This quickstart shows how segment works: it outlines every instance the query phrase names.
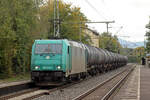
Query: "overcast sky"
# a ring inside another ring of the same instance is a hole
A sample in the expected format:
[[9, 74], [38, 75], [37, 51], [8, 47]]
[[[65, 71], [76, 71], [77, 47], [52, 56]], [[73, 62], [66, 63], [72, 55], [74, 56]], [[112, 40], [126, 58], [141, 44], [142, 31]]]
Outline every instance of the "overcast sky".
[[[144, 41], [144, 36], [146, 31], [145, 26], [149, 21], [150, 11], [150, 0], [87, 0], [63, 0], [66, 2], [71, 3], [75, 6], [77, 6], [81, 8], [81, 10], [87, 17], [89, 19], [92, 21], [94, 21], [115, 20], [115, 23], [110, 25], [111, 28], [108, 30], [114, 34], [117, 34], [120, 38], [131, 41]], [[106, 31], [106, 25], [104, 24], [90, 24], [90, 26], [95, 28], [99, 33]], [[128, 37], [120, 37], [122, 36], [130, 36]], [[123, 26], [123, 27], [120, 31], [120, 27]]]

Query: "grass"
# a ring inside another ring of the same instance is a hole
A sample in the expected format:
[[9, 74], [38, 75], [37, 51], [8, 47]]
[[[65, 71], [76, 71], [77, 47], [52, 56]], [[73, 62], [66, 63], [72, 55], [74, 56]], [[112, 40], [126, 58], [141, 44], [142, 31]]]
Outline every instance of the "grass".
[[0, 83], [11, 82], [21, 81], [26, 80], [30, 80], [30, 73], [25, 73], [27, 74], [22, 74], [14, 75], [11, 77], [4, 79], [0, 79]]

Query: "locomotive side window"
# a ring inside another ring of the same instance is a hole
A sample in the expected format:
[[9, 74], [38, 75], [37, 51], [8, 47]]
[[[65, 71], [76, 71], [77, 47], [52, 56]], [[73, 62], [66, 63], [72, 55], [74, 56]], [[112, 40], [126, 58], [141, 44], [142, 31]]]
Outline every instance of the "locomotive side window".
[[49, 53], [61, 54], [62, 52], [62, 44], [36, 44], [35, 50], [35, 54]]

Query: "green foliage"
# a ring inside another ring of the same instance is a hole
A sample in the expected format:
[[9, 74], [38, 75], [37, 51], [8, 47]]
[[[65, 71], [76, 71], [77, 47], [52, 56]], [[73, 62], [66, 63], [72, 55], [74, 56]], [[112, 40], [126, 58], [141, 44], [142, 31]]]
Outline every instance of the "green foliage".
[[139, 62], [138, 58], [135, 56], [128, 56], [128, 62], [131, 63], [135, 63]]
[[0, 83], [11, 82], [21, 81], [26, 80], [30, 80], [30, 76], [31, 78], [30, 73], [23, 73], [25, 74], [20, 74], [14, 75], [8, 78], [2, 79], [4, 77], [0, 76], [1, 80], [0, 78]]
[[133, 50], [135, 49], [129, 48], [122, 48], [121, 50], [121, 54], [128, 56], [133, 56]]
[[146, 56], [145, 55], [145, 48], [143, 47], [138, 47], [134, 49], [133, 52], [133, 56], [134, 54], [137, 58], [138, 62], [140, 62], [142, 57]]
[[10, 76], [14, 73], [23, 73], [29, 70], [29, 61], [30, 57], [29, 48], [31, 48], [31, 43], [32, 39], [31, 37], [32, 31], [35, 25], [36, 19], [36, 11], [35, 4], [33, 0], [1, 0], [0, 3], [0, 75], [5, 77], [9, 77]]
[[141, 58], [145, 56], [145, 48], [143, 47], [138, 47], [133, 49], [131, 48], [125, 48], [121, 50], [123, 55], [129, 56], [128, 57], [128, 62], [133, 62], [131, 63], [139, 62], [140, 64]]
[[139, 57], [145, 56], [145, 48], [143, 47], [138, 47], [134, 49], [133, 54], [134, 55], [138, 56]]
[[99, 40], [99, 47], [104, 49], [108, 49], [106, 50], [110, 51], [117, 53], [120, 53], [120, 50], [122, 47], [118, 41], [117, 36], [113, 36], [109, 33], [105, 32], [101, 34]]
[[[22, 74], [28, 72], [29, 72], [30, 66], [31, 51], [32, 43], [33, 43], [35, 39], [37, 39], [41, 38], [46, 39], [50, 37], [53, 37], [53, 28], [54, 30], [53, 23], [53, 10], [54, 12], [53, 5], [53, 0], [49, 0], [46, 4], [44, 0], [0, 0], [0, 78], [10, 77], [10, 76], [18, 74]], [[67, 4], [61, 1], [59, 5], [60, 9], [61, 29], [60, 27], [61, 38], [65, 38], [78, 41], [80, 40], [80, 34], [79, 36], [80, 28], [81, 27], [85, 27], [85, 24], [73, 24], [70, 23], [74, 22], [87, 21], [87, 19], [81, 11], [79, 7], [71, 7], [71, 4]], [[89, 37], [85, 37], [83, 30], [81, 32], [82, 42], [86, 43], [90, 43], [87, 41]]]
[[[67, 39], [79, 41], [80, 39], [80, 35], [81, 35], [82, 41], [82, 42], [86, 43], [87, 42], [85, 37], [83, 36], [85, 36], [83, 30], [81, 30], [81, 34], [80, 33], [80, 27], [86, 27], [85, 23], [80, 25], [81, 24], [77, 24], [78, 22], [83, 21], [87, 21], [87, 18], [83, 15], [85, 14], [81, 13], [80, 8], [76, 7], [71, 7], [71, 4], [67, 4], [62, 1], [60, 1], [59, 4], [59, 8], [60, 22], [61, 20], [60, 25], [60, 36], [61, 38], [65, 38]], [[46, 4], [40, 7], [39, 15], [40, 17], [38, 24], [39, 22], [39, 28], [37, 29], [42, 30], [37, 33], [41, 35], [39, 36], [44, 36], [41, 38], [53, 38], [54, 34], [54, 28], [53, 24], [54, 14], [54, 5], [53, 0], [49, 0]]]
[[150, 21], [146, 26], [146, 27], [148, 30], [145, 35], [147, 37], [146, 48], [147, 53], [150, 53]]

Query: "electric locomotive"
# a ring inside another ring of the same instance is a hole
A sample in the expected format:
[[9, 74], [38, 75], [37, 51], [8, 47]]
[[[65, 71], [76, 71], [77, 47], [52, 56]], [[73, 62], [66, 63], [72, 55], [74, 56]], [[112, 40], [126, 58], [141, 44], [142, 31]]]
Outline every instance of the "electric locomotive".
[[86, 72], [86, 67], [85, 48], [83, 48], [83, 46], [75, 42], [70, 42], [64, 39], [65, 40], [35, 40], [35, 41], [32, 47], [31, 67], [31, 80], [36, 83], [44, 83], [51, 82], [51, 84], [60, 82], [65, 81], [69, 77], [71, 73], [72, 77], [75, 77], [77, 73], [82, 73], [82, 74]]

